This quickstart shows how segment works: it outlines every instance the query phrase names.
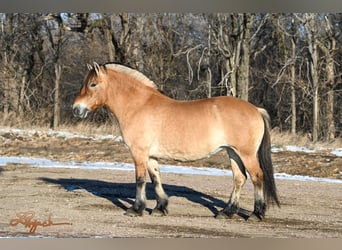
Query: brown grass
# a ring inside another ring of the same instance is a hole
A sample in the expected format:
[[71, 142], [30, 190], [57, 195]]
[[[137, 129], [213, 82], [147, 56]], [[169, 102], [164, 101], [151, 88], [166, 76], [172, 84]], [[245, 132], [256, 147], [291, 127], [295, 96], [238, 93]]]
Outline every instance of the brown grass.
[[67, 131], [80, 133], [88, 135], [104, 135], [111, 134], [115, 136], [121, 135], [120, 134], [120, 130], [117, 124], [118, 123], [109, 122], [109, 121], [101, 125], [92, 123], [85, 121], [80, 121], [79, 123], [73, 124], [67, 123], [62, 125], [57, 129], [60, 130], [65, 130]]
[[271, 134], [272, 144], [279, 145], [279, 146], [288, 145], [293, 145], [302, 146], [307, 148], [312, 149], [316, 147], [331, 148], [338, 148], [342, 147], [342, 138], [335, 138], [334, 140], [330, 141], [321, 141], [313, 142], [308, 134], [298, 133], [294, 135], [289, 132], [280, 132], [276, 129], [272, 129]]

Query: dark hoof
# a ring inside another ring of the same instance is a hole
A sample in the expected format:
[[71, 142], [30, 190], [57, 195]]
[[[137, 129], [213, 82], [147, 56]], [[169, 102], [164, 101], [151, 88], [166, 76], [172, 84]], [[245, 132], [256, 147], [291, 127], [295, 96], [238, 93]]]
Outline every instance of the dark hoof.
[[217, 214], [216, 218], [221, 219], [229, 219], [233, 217], [238, 212], [239, 208], [237, 204], [238, 203], [231, 203], [229, 202], [227, 206]]
[[254, 206], [254, 210], [252, 214], [251, 213], [251, 217], [252, 215], [257, 218], [258, 218], [260, 222], [265, 216], [266, 210], [266, 205], [263, 201], [257, 200], [256, 199]]
[[238, 211], [237, 215], [238, 214], [241, 218], [242, 217], [246, 222], [250, 216], [252, 213], [252, 212], [248, 210], [243, 208], [239, 208]]
[[156, 216], [167, 216], [168, 214], [167, 205], [168, 207], [168, 199], [166, 198], [162, 199], [158, 199], [157, 202], [156, 207], [152, 210], [151, 215]]
[[248, 217], [248, 221], [254, 222], [258, 222], [262, 221], [263, 217], [259, 215], [258, 215], [253, 212], [254, 213], [250, 213], [252, 214]]
[[128, 208], [125, 213], [125, 215], [132, 217], [136, 217], [144, 215], [143, 214], [143, 210], [140, 212], [136, 211], [133, 207], [129, 208]]
[[244, 220], [248, 220], [248, 219], [252, 213], [251, 211], [242, 208], [238, 208], [237, 212], [235, 213], [226, 213], [228, 212], [224, 210], [226, 209], [221, 210], [215, 217], [215, 218], [220, 219], [231, 219], [236, 218], [240, 219], [243, 218]]
[[154, 208], [151, 213], [151, 215], [156, 216], [167, 216], [168, 214], [168, 210], [166, 208], [161, 210], [162, 209]]

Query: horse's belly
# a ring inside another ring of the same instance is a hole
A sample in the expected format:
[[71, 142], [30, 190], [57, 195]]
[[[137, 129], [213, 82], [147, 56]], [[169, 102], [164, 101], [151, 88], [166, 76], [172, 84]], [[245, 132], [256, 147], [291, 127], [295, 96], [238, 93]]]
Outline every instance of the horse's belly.
[[194, 145], [195, 146], [190, 149], [189, 149], [182, 147], [172, 148], [174, 147], [152, 147], [150, 152], [150, 156], [156, 158], [170, 160], [186, 161], [190, 161], [197, 160], [209, 157], [213, 154], [214, 154], [221, 150], [223, 145], [218, 146], [206, 149], [198, 148]]
[[160, 136], [153, 142], [151, 147], [150, 154], [152, 157], [164, 159], [170, 159], [182, 161], [191, 161], [206, 158], [222, 149], [222, 147], [228, 144], [225, 138], [223, 130], [219, 123], [217, 123], [212, 125], [212, 127], [207, 126], [207, 124], [200, 124], [203, 126], [198, 126], [192, 125], [191, 128], [186, 128], [184, 125], [181, 130], [184, 133], [177, 133], [174, 131], [163, 131], [162, 135], [172, 135], [167, 137]]

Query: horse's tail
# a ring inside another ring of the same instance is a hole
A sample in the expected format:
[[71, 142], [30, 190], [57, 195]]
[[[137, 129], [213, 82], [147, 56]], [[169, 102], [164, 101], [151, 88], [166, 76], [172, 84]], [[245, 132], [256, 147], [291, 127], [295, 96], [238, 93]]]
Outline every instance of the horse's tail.
[[261, 144], [258, 151], [258, 156], [260, 165], [264, 175], [264, 185], [263, 185], [266, 203], [275, 203], [280, 208], [280, 202], [278, 198], [274, 177], [273, 168], [271, 157], [271, 150], [270, 127], [270, 117], [265, 109], [258, 108], [259, 111], [263, 119], [264, 123], [264, 133]]

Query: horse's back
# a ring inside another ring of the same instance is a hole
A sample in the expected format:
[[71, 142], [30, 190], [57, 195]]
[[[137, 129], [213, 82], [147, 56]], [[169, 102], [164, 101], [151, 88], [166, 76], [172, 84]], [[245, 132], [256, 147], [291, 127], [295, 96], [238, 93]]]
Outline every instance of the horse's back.
[[[256, 146], [254, 141], [261, 141], [262, 135], [255, 135], [255, 131], [263, 130], [263, 124], [261, 116], [257, 108], [253, 105], [245, 101], [236, 98], [228, 97], [217, 97], [213, 98], [190, 101], [177, 101], [170, 99], [160, 102], [159, 105], [154, 107], [152, 114], [149, 120], [151, 130], [150, 133], [154, 135], [150, 150], [152, 155], [159, 158], [175, 158], [179, 160], [193, 160], [205, 157], [217, 151], [223, 146], [229, 145], [247, 151], [252, 145]], [[249, 141], [251, 145], [246, 145]], [[157, 126], [152, 124], [158, 124]]]

